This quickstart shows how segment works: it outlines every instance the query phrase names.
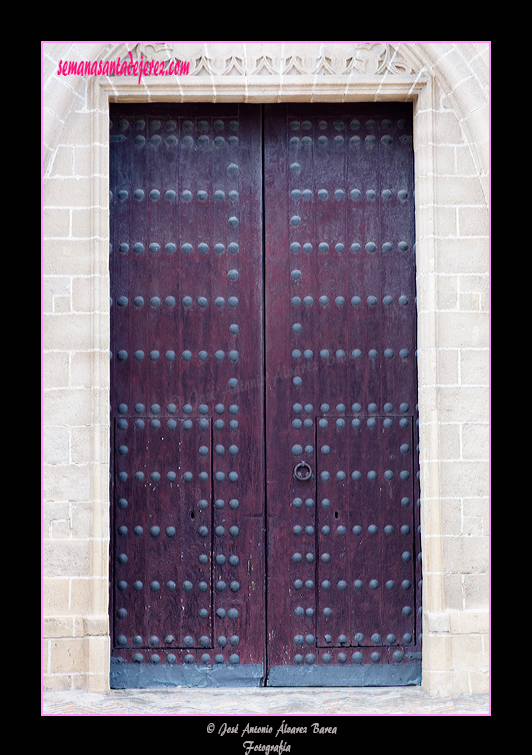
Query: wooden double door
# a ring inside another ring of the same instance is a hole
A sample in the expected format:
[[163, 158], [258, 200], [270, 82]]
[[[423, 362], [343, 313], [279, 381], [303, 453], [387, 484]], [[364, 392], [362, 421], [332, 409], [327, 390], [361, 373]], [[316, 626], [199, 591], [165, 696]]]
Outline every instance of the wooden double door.
[[111, 686], [209, 685], [338, 686], [417, 684], [420, 680], [421, 580], [419, 526], [414, 195], [411, 105], [406, 104], [277, 104], [112, 105], [110, 122], [111, 428], [111, 470], [112, 530], [110, 607], [112, 632]]

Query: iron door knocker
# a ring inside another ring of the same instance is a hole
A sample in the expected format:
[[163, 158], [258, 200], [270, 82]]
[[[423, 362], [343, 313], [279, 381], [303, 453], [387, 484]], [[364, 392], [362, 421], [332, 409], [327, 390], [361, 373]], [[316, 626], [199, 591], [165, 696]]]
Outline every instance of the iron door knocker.
[[313, 477], [312, 468], [305, 462], [299, 462], [294, 469], [294, 478], [300, 481], [307, 481]]

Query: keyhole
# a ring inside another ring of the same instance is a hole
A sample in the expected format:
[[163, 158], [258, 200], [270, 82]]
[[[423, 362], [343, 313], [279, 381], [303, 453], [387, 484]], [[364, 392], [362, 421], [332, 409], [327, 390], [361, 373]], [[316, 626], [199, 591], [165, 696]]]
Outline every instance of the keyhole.
[[337, 519], [338, 519], [338, 511], [335, 511], [334, 514], [334, 518]]
[[191, 510], [190, 515], [191, 519], [194, 519], [195, 518], [195, 514], [194, 510]]

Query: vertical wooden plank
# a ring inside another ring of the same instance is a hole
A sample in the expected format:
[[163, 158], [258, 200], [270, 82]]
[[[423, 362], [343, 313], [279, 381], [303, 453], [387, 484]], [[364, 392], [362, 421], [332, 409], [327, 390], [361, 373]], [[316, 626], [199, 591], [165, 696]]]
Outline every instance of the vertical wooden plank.
[[[265, 268], [266, 338], [268, 346], [266, 361], [267, 508], [268, 595], [267, 611], [268, 661], [270, 665], [290, 664], [307, 649], [314, 652], [314, 625], [315, 565], [305, 559], [308, 553], [315, 553], [314, 410], [305, 411], [308, 386], [309, 364], [313, 358], [313, 334], [309, 332], [310, 307], [302, 302], [311, 292], [312, 252], [303, 249], [308, 238], [311, 199], [292, 194], [313, 189], [301, 168], [310, 161], [309, 149], [301, 142], [301, 123], [288, 123], [286, 106], [264, 106], [264, 172], [266, 207]], [[294, 467], [301, 462], [308, 464], [312, 475], [305, 481], [294, 479]], [[302, 327], [297, 333], [291, 328], [297, 321]], [[306, 644], [305, 636], [310, 637], [310, 645]]]
[[350, 553], [351, 538], [350, 515], [352, 500], [349, 489], [351, 465], [350, 461], [352, 446], [348, 422], [344, 417], [329, 416], [318, 421], [317, 447], [318, 453], [318, 499], [320, 503], [318, 510], [318, 579], [317, 644], [322, 647], [336, 647], [350, 644], [353, 582]]
[[[214, 614], [216, 638], [226, 638], [226, 651], [238, 652], [242, 663], [264, 662], [264, 546], [263, 529], [264, 501], [262, 375], [263, 344], [262, 303], [262, 168], [260, 108], [240, 108], [237, 116], [219, 117], [214, 113], [211, 123], [213, 154], [213, 286], [216, 290], [215, 309], [211, 342], [215, 343], [214, 374], [215, 397], [213, 401], [214, 428], [213, 432], [214, 516], [215, 538], [214, 561]], [[231, 638], [236, 644], [231, 651]]]

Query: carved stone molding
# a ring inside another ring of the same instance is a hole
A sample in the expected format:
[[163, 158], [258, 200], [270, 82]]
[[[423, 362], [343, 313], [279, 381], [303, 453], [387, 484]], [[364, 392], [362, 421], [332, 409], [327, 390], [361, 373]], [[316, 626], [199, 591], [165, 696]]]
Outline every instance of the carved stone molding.
[[411, 52], [405, 56], [391, 43], [244, 43], [137, 43], [131, 50], [134, 58], [139, 59], [142, 53], [144, 59], [167, 60], [182, 60], [190, 62], [189, 76], [299, 76], [304, 75], [333, 76], [416, 75], [423, 66], [415, 60]]

